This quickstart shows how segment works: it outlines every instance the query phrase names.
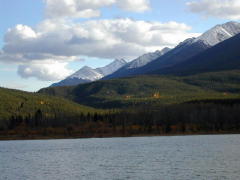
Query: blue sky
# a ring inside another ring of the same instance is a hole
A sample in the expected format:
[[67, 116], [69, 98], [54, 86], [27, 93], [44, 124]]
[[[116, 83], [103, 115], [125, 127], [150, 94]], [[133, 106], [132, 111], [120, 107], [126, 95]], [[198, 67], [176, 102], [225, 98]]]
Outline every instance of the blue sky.
[[[103, 6], [98, 4], [87, 4], [82, 0], [71, 0], [76, 7], [73, 11], [67, 11], [63, 12], [64, 7], [59, 7], [58, 2], [65, 0], [46, 0], [23, 0], [19, 1], [13, 0], [0, 1], [0, 48], [4, 51], [0, 57], [0, 86], [19, 89], [29, 91], [36, 91], [55, 82], [86, 65], [93, 67], [100, 67], [109, 63], [115, 58], [123, 57], [129, 59], [133, 58], [146, 52], [167, 46], [174, 46], [185, 38], [202, 33], [217, 24], [220, 24], [230, 20], [240, 20], [239, 14], [224, 14], [224, 8], [229, 8], [229, 3], [233, 4], [231, 8], [235, 9], [240, 7], [238, 0], [214, 0], [215, 4], [211, 0], [173, 0], [169, 1], [163, 0], [139, 0], [140, 4], [133, 4], [128, 0], [105, 0], [107, 5]], [[64, 48], [66, 44], [56, 47], [61, 43], [66, 41], [67, 36], [71, 37], [75, 44], [65, 52]], [[163, 37], [158, 39], [152, 44], [149, 29], [158, 27], [155, 38], [158, 34]], [[112, 30], [116, 26], [125, 27], [124, 31], [126, 34], [116, 30]], [[136, 32], [140, 34], [132, 39], [127, 35]], [[83, 5], [87, 9], [91, 9], [93, 13], [87, 16]], [[168, 42], [169, 32], [173, 32], [174, 39]], [[146, 39], [140, 40], [141, 33], [150, 35]], [[50, 68], [55, 64], [58, 68], [54, 73]], [[55, 25], [59, 28], [50, 29], [50, 25]], [[64, 40], [59, 40], [58, 35], [59, 37], [63, 33]], [[46, 51], [44, 47], [53, 43]], [[31, 55], [31, 58], [23, 59], [27, 55]], [[215, 5], [224, 1], [220, 7]], [[54, 44], [54, 37], [58, 43]], [[48, 42], [48, 37], [53, 38]], [[49, 23], [42, 25], [44, 21]], [[126, 28], [125, 24], [131, 24]], [[97, 12], [101, 12], [101, 14], [96, 15]], [[166, 28], [168, 32], [164, 35]], [[101, 44], [107, 48], [100, 47]], [[128, 48], [122, 47], [126, 44]], [[106, 40], [109, 36], [111, 40]], [[39, 59], [38, 56], [45, 57]], [[18, 23], [22, 25], [17, 27]], [[111, 48], [116, 45], [117, 48]]]

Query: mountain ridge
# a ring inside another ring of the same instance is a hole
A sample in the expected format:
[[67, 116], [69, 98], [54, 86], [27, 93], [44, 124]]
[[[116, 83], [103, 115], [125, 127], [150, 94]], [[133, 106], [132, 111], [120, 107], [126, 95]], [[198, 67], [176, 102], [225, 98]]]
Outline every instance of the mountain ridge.
[[128, 72], [137, 68], [143, 67], [144, 66], [157, 58], [162, 56], [171, 50], [170, 48], [166, 47], [161, 50], [157, 50], [157, 51], [144, 54], [135, 59], [128, 63], [124, 66], [112, 74], [109, 75], [103, 78], [104, 79], [111, 79], [111, 77], [122, 77], [123, 73], [125, 76], [128, 75]]
[[69, 76], [65, 79], [57, 83], [55, 83], [51, 85], [52, 87], [59, 86], [67, 86], [76, 85], [84, 83], [86, 83], [98, 80], [109, 74], [113, 73], [114, 72], [123, 66], [127, 63], [124, 59], [115, 59], [113, 62], [103, 67], [94, 69], [88, 66], [85, 66], [81, 68], [81, 69]]
[[206, 72], [213, 72], [225, 70], [231, 70], [240, 69], [240, 53], [239, 49], [240, 45], [240, 34], [237, 34], [237, 35], [230, 38], [210, 48], [180, 64], [178, 64], [172, 67], [165, 69], [160, 70], [162, 71], [155, 71], [148, 73], [150, 74], [154, 74], [175, 75], [179, 76], [196, 74]]
[[123, 73], [119, 73], [119, 70], [109, 76], [108, 76], [103, 79], [110, 79], [122, 77], [132, 76], [139, 75], [148, 74], [149, 72], [160, 71], [163, 69], [168, 68], [170, 67], [188, 60], [200, 53], [236, 35], [240, 32], [240, 23], [236, 22], [227, 22], [227, 23], [215, 26], [204, 33], [200, 36], [196, 38], [190, 38], [180, 43], [173, 49], [158, 58], [139, 68], [133, 69], [129, 69], [127, 72]]

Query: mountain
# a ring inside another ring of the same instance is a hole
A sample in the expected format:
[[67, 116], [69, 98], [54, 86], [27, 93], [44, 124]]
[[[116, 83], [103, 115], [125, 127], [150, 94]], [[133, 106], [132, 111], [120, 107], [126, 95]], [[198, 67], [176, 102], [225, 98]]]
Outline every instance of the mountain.
[[163, 55], [169, 51], [170, 51], [170, 48], [164, 48], [164, 49], [160, 51], [158, 50], [152, 53], [145, 54], [134, 60], [129, 63], [122, 68], [120, 69], [132, 69], [141, 67], [147, 64], [153, 60], [154, 60], [159, 57]]
[[183, 62], [212, 47], [219, 43], [232, 37], [240, 33], [240, 23], [234, 22], [229, 22], [224, 24], [216, 26], [204, 33], [200, 36], [196, 38], [193, 38], [187, 39], [174, 48], [158, 58], [152, 61], [141, 67], [136, 68], [127, 70], [122, 72], [119, 72], [121, 69], [117, 71], [109, 76], [108, 76], [104, 79], [109, 79], [121, 77], [124, 77], [132, 75], [136, 75], [147, 74], [153, 72], [161, 72], [163, 69], [171, 67], [175, 65]]
[[160, 71], [151, 72], [154, 74], [160, 74], [181, 75], [188, 75], [201, 73], [206, 72], [213, 72], [227, 70], [236, 70], [240, 69], [240, 53], [239, 49], [240, 45], [240, 34], [237, 35], [226, 40], [189, 59], [186, 61], [169, 68], [163, 69]]
[[[219, 42], [223, 39], [213, 38], [217, 44], [214, 47], [207, 43], [213, 43], [213, 40], [205, 39], [198, 40], [195, 38], [189, 39], [180, 44], [179, 46], [162, 56], [172, 56], [172, 51], [176, 52], [176, 54], [190, 47], [195, 47], [194, 51], [187, 50], [193, 53], [197, 50], [198, 45], [203, 45], [208, 48], [200, 53], [174, 65], [153, 71], [145, 75], [106, 80], [99, 81], [81, 85], [69, 87], [62, 87], [42, 89], [40, 92], [52, 95], [62, 96], [83, 104], [95, 107], [126, 107], [130, 105], [149, 104], [153, 103], [164, 104], [179, 103], [198, 99], [231, 98], [238, 97], [240, 92], [240, 53], [239, 49], [240, 45], [240, 33], [221, 42]], [[218, 25], [216, 28], [212, 29], [215, 35], [216, 29], [220, 29]], [[204, 33], [202, 37], [206, 35]]]
[[219, 43], [224, 41], [240, 33], [240, 23], [234, 22], [229, 22], [224, 24], [216, 26], [204, 33], [200, 36], [198, 38], [194, 38], [188, 39], [181, 43], [175, 48], [168, 53], [143, 67], [138, 69], [135, 73], [136, 74], [147, 74], [147, 73], [156, 71], [160, 72], [162, 69], [170, 67], [188, 60], [189, 59], [206, 50], [218, 44]]
[[116, 59], [115, 61], [106, 66], [101, 68], [98, 68], [95, 70], [104, 76], [106, 76], [113, 73], [119, 69], [120, 68], [127, 64], [127, 62], [123, 59]]
[[84, 67], [72, 75], [68, 77], [71, 79], [72, 78], [82, 79], [85, 80], [94, 81], [99, 79], [103, 77], [103, 75], [97, 71], [95, 70], [97, 69], [92, 69], [91, 67], [85, 66]]
[[110, 74], [116, 71], [127, 63], [124, 59], [116, 59], [115, 61], [104, 67], [100, 68], [93, 69], [93, 68], [86, 66], [85, 66], [70, 76], [63, 80], [57, 83], [50, 85], [53, 86], [69, 86], [86, 83], [98, 80], [104, 77], [105, 76]]
[[152, 53], [148, 53], [143, 55], [132, 61], [128, 63], [124, 66], [112, 74], [103, 78], [104, 79], [109, 79], [119, 77], [128, 76], [126, 75], [131, 75], [131, 72], [135, 69], [142, 67], [154, 60], [165, 54], [172, 49], [166, 47], [160, 51], [158, 50]]
[[213, 46], [219, 43], [236, 35], [240, 33], [240, 24], [237, 22], [227, 22], [227, 23], [220, 25], [218, 25], [206, 32], [199, 37], [195, 39], [195, 42], [199, 41], [203, 41], [206, 44]]
[[[169, 58], [173, 65], [169, 66], [163, 66], [169, 62], [162, 63], [162, 68], [150, 72], [146, 75], [127, 77], [117, 79], [103, 80], [71, 87], [54, 87], [40, 90], [39, 92], [54, 95], [61, 96], [72, 100], [76, 102], [95, 107], [108, 108], [126, 107], [129, 105], [138, 105], [155, 103], [160, 104], [164, 104], [179, 103], [199, 99], [230, 98], [239, 96], [240, 88], [240, 53], [239, 49], [240, 45], [240, 34], [238, 34], [238, 23], [229, 22], [223, 25], [219, 25], [208, 31], [198, 38], [194, 38], [188, 39], [156, 60], [153, 61], [146, 65], [141, 67], [142, 68], [154, 62], [164, 61]], [[185, 55], [185, 59], [179, 58], [180, 54], [183, 58]], [[178, 61], [175, 65], [173, 60], [178, 60]], [[126, 66], [131, 67], [128, 63]], [[210, 39], [204, 37], [212, 37]]]

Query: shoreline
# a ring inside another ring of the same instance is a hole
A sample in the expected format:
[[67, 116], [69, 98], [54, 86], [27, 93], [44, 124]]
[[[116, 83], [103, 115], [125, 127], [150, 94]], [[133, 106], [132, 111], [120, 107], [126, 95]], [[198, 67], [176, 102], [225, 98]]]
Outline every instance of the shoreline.
[[152, 134], [132, 135], [128, 135], [122, 136], [124, 135], [108, 136], [60, 136], [62, 135], [54, 136], [32, 136], [28, 137], [16, 136], [0, 136], [0, 142], [3, 141], [22, 141], [27, 140], [25, 141], [36, 140], [65, 140], [84, 139], [92, 139], [96, 138], [100, 139], [105, 138], [122, 138], [141, 137], [162, 137], [186, 136], [195, 136], [214, 135], [239, 135], [240, 133], [240, 132], [220, 132], [218, 133], [187, 133], [181, 134], [183, 133], [175, 134]]

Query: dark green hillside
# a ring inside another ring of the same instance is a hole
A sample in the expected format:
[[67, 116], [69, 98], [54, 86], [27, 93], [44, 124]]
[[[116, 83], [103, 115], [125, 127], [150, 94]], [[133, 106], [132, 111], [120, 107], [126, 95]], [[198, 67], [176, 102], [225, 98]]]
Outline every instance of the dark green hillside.
[[[182, 79], [175, 77], [151, 76], [139, 76], [136, 77], [117, 79], [105, 81], [99, 81], [87, 84], [80, 85], [71, 87], [53, 87], [40, 90], [40, 94], [41, 93], [65, 97], [79, 103], [91, 106], [100, 107], [124, 107], [130, 105], [139, 105], [148, 103], [161, 104], [170, 104], [179, 103], [191, 100], [198, 99], [205, 99], [206, 97], [213, 98], [224, 98], [223, 92], [219, 92], [212, 88], [207, 89], [197, 84], [197, 80], [194, 81], [194, 77], [186, 77], [186, 79], [182, 78]], [[229, 94], [228, 97], [232, 96], [232, 94]], [[192, 78], [194, 82], [190, 82]]]
[[8, 125], [8, 122], [11, 117], [18, 117], [22, 118], [31, 117], [35, 116], [36, 112], [39, 111], [47, 118], [55, 118], [57, 122], [62, 120], [66, 121], [70, 118], [81, 114], [94, 113], [99, 111], [85, 106], [83, 106], [62, 98], [52, 97], [36, 93], [29, 93], [16, 90], [12, 90], [3, 88], [0, 88], [0, 129]]
[[230, 71], [213, 72], [207, 73], [202, 73], [190, 76], [176, 77], [174, 79], [182, 81], [185, 83], [200, 87], [204, 89], [217, 91], [218, 92], [222, 92], [238, 94], [240, 93], [240, 70], [232, 70]]

